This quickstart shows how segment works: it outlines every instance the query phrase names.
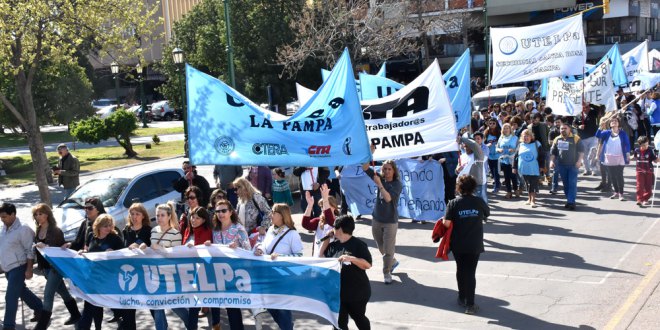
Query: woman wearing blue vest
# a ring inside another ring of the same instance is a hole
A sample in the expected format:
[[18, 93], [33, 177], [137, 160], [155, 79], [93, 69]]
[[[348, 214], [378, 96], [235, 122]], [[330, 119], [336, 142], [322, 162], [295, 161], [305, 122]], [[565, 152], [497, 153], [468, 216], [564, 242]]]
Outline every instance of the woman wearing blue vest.
[[518, 138], [514, 135], [510, 124], [507, 123], [502, 126], [502, 134], [497, 142], [496, 151], [500, 153], [500, 162], [501, 168], [504, 174], [504, 181], [507, 192], [505, 199], [509, 199], [512, 198], [512, 192], [516, 190], [516, 197], [519, 197], [517, 175], [514, 175], [512, 170], [513, 160], [517, 151]]
[[538, 141], [534, 141], [534, 136], [530, 129], [522, 130], [521, 137], [522, 141], [519, 146], [517, 155], [514, 161], [514, 173], [520, 172], [528, 186], [528, 200], [524, 203], [527, 205], [531, 205], [531, 207], [536, 207], [536, 195], [539, 190], [539, 183], [538, 179], [540, 175], [540, 169], [544, 163], [544, 153], [542, 152], [541, 145]]
[[494, 181], [493, 188], [493, 193], [497, 193], [499, 190], [501, 185], [498, 164], [500, 153], [496, 149], [497, 142], [501, 134], [501, 130], [498, 121], [494, 118], [490, 118], [488, 121], [488, 126], [484, 132], [484, 142], [489, 149], [488, 158], [488, 164], [492, 176]]

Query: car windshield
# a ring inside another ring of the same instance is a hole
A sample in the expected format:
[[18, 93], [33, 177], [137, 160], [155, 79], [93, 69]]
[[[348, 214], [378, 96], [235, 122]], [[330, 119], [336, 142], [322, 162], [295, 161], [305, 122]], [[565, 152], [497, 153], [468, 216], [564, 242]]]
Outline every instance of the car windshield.
[[114, 102], [111, 100], [105, 99], [101, 99], [103, 100], [97, 100], [93, 101], [93, 106], [106, 106], [113, 105]]
[[492, 96], [489, 98], [487, 97], [474, 99], [472, 100], [474, 108], [477, 109], [483, 109], [488, 107], [489, 103], [492, 105], [492, 104], [496, 103], [500, 104], [504, 102], [505, 100], [505, 96]]
[[80, 186], [65, 202], [81, 205], [84, 205], [85, 198], [96, 197], [100, 198], [105, 208], [106, 207], [114, 206], [123, 190], [127, 187], [130, 179], [124, 178], [109, 178], [105, 179], [98, 179], [90, 181]]

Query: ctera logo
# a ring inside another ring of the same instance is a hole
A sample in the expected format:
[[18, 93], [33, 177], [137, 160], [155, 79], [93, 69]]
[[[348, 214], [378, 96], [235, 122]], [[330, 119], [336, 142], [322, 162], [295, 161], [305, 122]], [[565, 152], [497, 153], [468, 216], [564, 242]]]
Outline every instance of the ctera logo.
[[120, 267], [121, 272], [118, 275], [118, 280], [120, 289], [125, 292], [134, 290], [138, 283], [138, 275], [133, 266], [126, 264]]
[[308, 155], [311, 157], [330, 157], [331, 146], [330, 145], [324, 146], [317, 146], [313, 145], [308, 148]]

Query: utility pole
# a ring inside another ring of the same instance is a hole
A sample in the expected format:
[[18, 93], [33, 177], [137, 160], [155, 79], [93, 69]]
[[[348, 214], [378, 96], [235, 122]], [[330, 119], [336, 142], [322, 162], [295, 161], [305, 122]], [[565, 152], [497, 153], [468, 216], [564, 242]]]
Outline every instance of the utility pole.
[[484, 26], [484, 49], [485, 57], [486, 77], [485, 86], [490, 86], [490, 59], [489, 55], [490, 51], [490, 39], [488, 23], [487, 0], [484, 0], [483, 8]]
[[230, 15], [229, 4], [228, 0], [223, 0], [224, 5], [224, 9], [226, 28], [227, 49], [228, 63], [229, 77], [232, 88], [236, 88], [235, 82], [235, 78], [233, 58], [233, 50], [231, 38], [231, 30]]

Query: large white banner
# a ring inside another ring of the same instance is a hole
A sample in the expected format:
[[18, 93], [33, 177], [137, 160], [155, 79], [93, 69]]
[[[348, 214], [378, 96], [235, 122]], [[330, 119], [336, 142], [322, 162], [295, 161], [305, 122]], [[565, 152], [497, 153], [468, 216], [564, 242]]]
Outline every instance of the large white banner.
[[46, 258], [71, 285], [72, 295], [98, 306], [110, 308], [151, 309], [163, 309], [197, 307], [244, 308], [271, 308], [304, 311], [320, 316], [336, 326], [340, 302], [340, 265], [336, 258], [311, 258], [279, 257], [275, 261], [268, 256], [256, 256], [250, 251], [213, 245], [192, 247], [182, 246], [165, 249], [130, 250], [126, 249], [80, 255], [72, 250], [57, 248], [39, 249]]
[[457, 132], [455, 118], [443, 79], [439, 65], [436, 60], [419, 76], [412, 82], [393, 94], [379, 99], [361, 101], [367, 134], [371, 144], [375, 145], [376, 149], [373, 155], [373, 160], [398, 159], [458, 150], [458, 146], [456, 142]]
[[628, 82], [633, 81], [636, 75], [642, 72], [649, 72], [648, 61], [648, 41], [644, 41], [639, 45], [621, 56], [625, 71]]
[[490, 28], [493, 63], [493, 71], [491, 85], [528, 81], [561, 76], [582, 74], [583, 67], [586, 61], [586, 46], [582, 24], [582, 14], [573, 17], [559, 20], [554, 22], [524, 27], [508, 28]]
[[615, 89], [609, 63], [604, 60], [599, 66], [592, 71], [584, 80], [572, 81], [567, 81], [558, 77], [548, 79], [548, 91], [546, 95], [546, 106], [550, 107], [555, 115], [568, 116], [574, 116], [580, 113], [583, 100], [592, 104], [605, 106], [607, 111], [611, 111], [616, 109], [615, 94]]

